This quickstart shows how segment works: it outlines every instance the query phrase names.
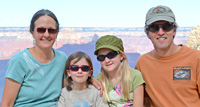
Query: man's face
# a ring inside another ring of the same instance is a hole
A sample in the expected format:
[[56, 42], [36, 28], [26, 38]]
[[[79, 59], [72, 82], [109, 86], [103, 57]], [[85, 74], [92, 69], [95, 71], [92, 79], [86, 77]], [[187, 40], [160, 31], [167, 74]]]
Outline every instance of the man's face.
[[[176, 35], [176, 29], [173, 25], [173, 27], [171, 26], [172, 24], [166, 21], [157, 21], [153, 23], [148, 27], [150, 27], [147, 32], [146, 31], [148, 37], [152, 42], [154, 46], [155, 49], [166, 49], [171, 47], [173, 43], [174, 36]], [[159, 28], [157, 27], [160, 26]], [[173, 28], [170, 28], [171, 27]]]

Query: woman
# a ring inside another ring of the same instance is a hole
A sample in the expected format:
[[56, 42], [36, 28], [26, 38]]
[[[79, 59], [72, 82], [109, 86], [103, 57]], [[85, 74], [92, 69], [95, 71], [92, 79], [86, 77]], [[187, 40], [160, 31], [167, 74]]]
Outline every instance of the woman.
[[13, 106], [22, 107], [20, 106], [31, 107], [50, 107], [55, 106], [61, 91], [62, 87], [62, 83], [65, 64], [67, 58], [65, 54], [59, 51], [52, 48], [53, 45], [56, 40], [59, 30], [59, 23], [55, 15], [51, 11], [42, 9], [36, 12], [32, 18], [30, 26], [30, 32], [33, 37], [35, 45], [31, 48], [27, 48], [13, 56], [10, 60], [7, 66], [6, 78], [5, 83], [2, 102], [2, 107]]

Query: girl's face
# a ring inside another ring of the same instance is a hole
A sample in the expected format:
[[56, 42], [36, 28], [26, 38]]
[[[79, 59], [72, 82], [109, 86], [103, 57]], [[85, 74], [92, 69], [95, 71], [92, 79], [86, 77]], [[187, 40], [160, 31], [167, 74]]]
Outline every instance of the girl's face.
[[[75, 63], [75, 61], [78, 59], [73, 59], [70, 63], [71, 69], [67, 70], [68, 76], [72, 78], [74, 86], [75, 85], [86, 85], [87, 83], [88, 76], [89, 77], [91, 77], [91, 75], [93, 71], [92, 71], [90, 66], [89, 65], [89, 64], [85, 58], [81, 58], [78, 62]], [[78, 67], [79, 67], [77, 71], [76, 66]], [[90, 68], [88, 71], [88, 67]], [[73, 66], [74, 64], [75, 66]]]
[[[106, 57], [105, 58], [103, 61], [100, 61], [101, 65], [102, 65], [103, 69], [109, 72], [116, 72], [121, 65], [121, 61], [123, 58], [123, 57], [120, 53], [115, 56], [115, 57], [110, 59]], [[101, 48], [103, 49], [99, 49], [98, 52], [98, 56], [101, 55], [107, 55], [108, 53], [113, 51], [113, 50], [106, 48]]]
[[45, 15], [40, 17], [35, 21], [35, 26], [34, 31], [31, 31], [31, 33], [33, 37], [35, 40], [35, 47], [37, 47], [41, 49], [45, 49], [52, 48], [53, 45], [57, 37], [57, 35], [58, 33], [53, 31], [57, 30], [56, 27], [56, 23], [53, 18], [52, 18], [49, 16]]

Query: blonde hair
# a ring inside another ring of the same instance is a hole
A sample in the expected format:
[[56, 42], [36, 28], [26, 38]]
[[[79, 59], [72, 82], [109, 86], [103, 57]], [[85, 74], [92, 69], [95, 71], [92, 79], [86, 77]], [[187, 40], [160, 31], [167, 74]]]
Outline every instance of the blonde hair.
[[[121, 53], [123, 57], [124, 57], [122, 61], [121, 61], [123, 64], [121, 68], [118, 70], [121, 70], [121, 94], [123, 98], [124, 96], [124, 99], [129, 99], [130, 95], [129, 97], [130, 87], [130, 66], [128, 65], [128, 61], [127, 57], [123, 51], [120, 51], [120, 55]], [[102, 84], [104, 88], [103, 93], [103, 97], [104, 101], [109, 103], [110, 101], [110, 99], [108, 95], [109, 78], [109, 76], [107, 72], [108, 71], [105, 71], [101, 66], [101, 74]]]

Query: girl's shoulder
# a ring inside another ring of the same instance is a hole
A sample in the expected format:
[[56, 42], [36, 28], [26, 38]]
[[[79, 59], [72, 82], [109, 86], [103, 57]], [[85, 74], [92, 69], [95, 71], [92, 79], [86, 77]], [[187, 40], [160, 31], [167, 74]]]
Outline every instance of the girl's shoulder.
[[95, 85], [90, 84], [88, 86], [89, 91], [90, 90], [100, 91], [94, 86]]
[[136, 69], [130, 68], [130, 72], [131, 76], [138, 76], [142, 75], [140, 71]]

